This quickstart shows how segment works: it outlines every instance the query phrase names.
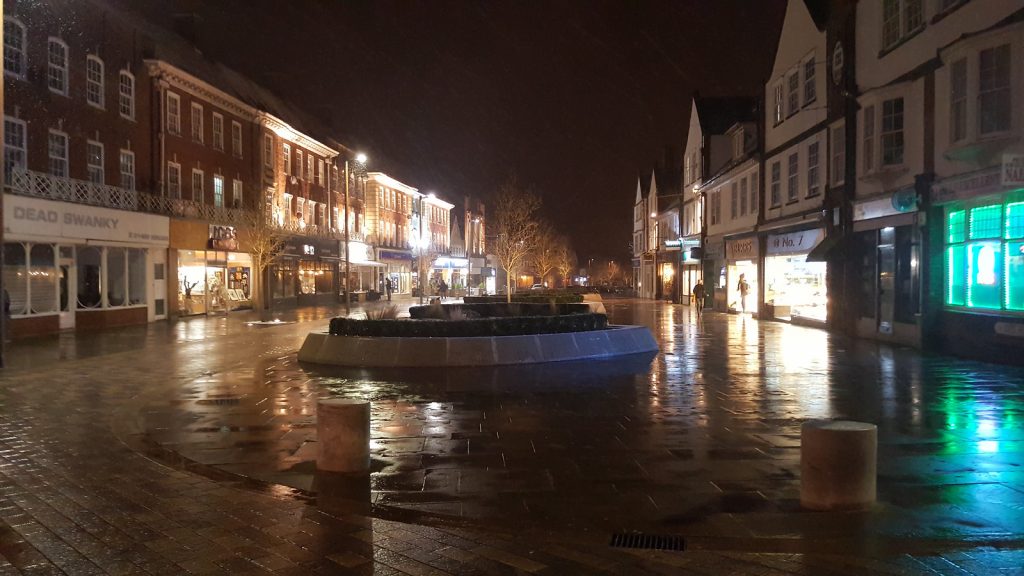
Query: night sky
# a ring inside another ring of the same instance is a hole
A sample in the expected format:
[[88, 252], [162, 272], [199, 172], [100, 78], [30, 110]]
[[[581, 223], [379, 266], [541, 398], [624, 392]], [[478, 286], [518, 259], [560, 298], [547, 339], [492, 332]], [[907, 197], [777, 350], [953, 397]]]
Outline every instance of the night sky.
[[175, 11], [196, 12], [201, 18], [199, 45], [205, 55], [237, 69], [320, 119], [336, 139], [370, 155], [370, 168], [459, 204], [465, 194], [487, 197], [510, 172], [542, 193], [545, 217], [570, 237], [581, 261], [589, 257], [628, 257], [636, 176], [661, 160], [670, 144], [681, 158], [693, 90], [705, 95], [755, 95], [770, 67], [785, 5], [783, 0], [567, 1], [427, 1], [123, 0], [165, 26]]

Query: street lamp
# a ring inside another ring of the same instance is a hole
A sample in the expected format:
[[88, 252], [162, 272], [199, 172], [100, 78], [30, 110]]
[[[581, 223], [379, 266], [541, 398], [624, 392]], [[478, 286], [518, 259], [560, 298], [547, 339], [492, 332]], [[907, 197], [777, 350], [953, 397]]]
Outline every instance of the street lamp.
[[[350, 162], [346, 157], [344, 167], [344, 176], [345, 180], [344, 193], [344, 235], [345, 275], [345, 305], [346, 317], [350, 314], [351, 297], [350, 280], [350, 261], [349, 244], [350, 234], [349, 230], [350, 208], [349, 198], [350, 180]], [[367, 155], [360, 153], [355, 156], [355, 163], [361, 170], [366, 168]]]

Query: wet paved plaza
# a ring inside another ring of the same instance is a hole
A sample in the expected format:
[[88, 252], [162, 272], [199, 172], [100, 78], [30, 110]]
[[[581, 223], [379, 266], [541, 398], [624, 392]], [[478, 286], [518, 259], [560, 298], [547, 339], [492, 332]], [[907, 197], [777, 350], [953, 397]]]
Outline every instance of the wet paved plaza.
[[[361, 371], [298, 365], [294, 353], [306, 332], [324, 327], [332, 309], [305, 310], [292, 324], [252, 328], [237, 318], [211, 318], [14, 345], [11, 369], [0, 375], [0, 550], [12, 570], [79, 573], [242, 573], [264, 570], [337, 573], [681, 573], [826, 574], [901, 573], [1022, 574], [1024, 534], [1024, 370], [964, 361], [843, 338], [815, 329], [710, 313], [698, 323], [687, 307], [630, 300], [606, 302], [612, 322], [649, 325], [663, 349], [655, 358], [495, 369]], [[799, 510], [799, 429], [804, 420], [843, 417], [879, 425], [879, 503], [866, 513], [827, 514]], [[316, 399], [330, 395], [371, 400], [373, 472], [365, 485], [344, 488], [336, 509], [325, 505], [324, 492], [339, 493], [334, 483], [314, 475]], [[624, 531], [684, 535], [689, 549], [682, 553], [628, 552], [606, 548], [609, 534]]]

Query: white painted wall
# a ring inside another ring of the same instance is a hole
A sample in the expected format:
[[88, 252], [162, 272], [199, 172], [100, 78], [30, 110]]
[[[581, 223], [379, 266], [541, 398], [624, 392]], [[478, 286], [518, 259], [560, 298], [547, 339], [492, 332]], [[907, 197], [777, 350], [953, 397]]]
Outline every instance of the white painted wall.
[[[915, 176], [924, 173], [925, 91], [925, 80], [919, 79], [913, 82], [899, 83], [866, 93], [857, 99], [860, 107], [857, 117], [857, 169], [856, 198], [868, 198], [914, 186]], [[881, 138], [883, 102], [902, 97], [904, 101], [903, 118], [904, 162], [894, 166], [882, 166], [882, 145]], [[869, 150], [865, 142], [865, 109], [873, 106], [874, 114], [872, 145], [870, 151], [872, 155], [872, 168], [867, 171], [867, 155]]]
[[[760, 192], [757, 186], [758, 163], [756, 159], [750, 159], [722, 176], [716, 184], [708, 189], [709, 196], [717, 192], [721, 194], [722, 202], [722, 221], [717, 224], [711, 224], [710, 212], [708, 218], [708, 235], [733, 234], [754, 230], [757, 222], [758, 213], [751, 210], [751, 195], [756, 205]], [[732, 197], [731, 192], [732, 184], [736, 182], [738, 191], [742, 191], [739, 182], [743, 179], [747, 179], [747, 211], [745, 215], [740, 215], [739, 207], [737, 207], [737, 219], [731, 218]], [[753, 191], [749, 188], [753, 183]]]
[[[822, 205], [828, 177], [828, 129], [824, 127], [806, 138], [768, 157], [764, 167], [765, 172], [763, 193], [766, 220], [773, 220], [806, 212]], [[818, 142], [818, 183], [819, 191], [815, 196], [809, 196], [808, 184], [809, 148], [813, 142]], [[788, 177], [789, 173], [788, 158], [793, 153], [798, 154], [797, 199], [794, 203], [788, 200]], [[771, 200], [772, 166], [775, 162], [781, 162], [781, 176], [780, 201], [777, 206], [773, 206]]]

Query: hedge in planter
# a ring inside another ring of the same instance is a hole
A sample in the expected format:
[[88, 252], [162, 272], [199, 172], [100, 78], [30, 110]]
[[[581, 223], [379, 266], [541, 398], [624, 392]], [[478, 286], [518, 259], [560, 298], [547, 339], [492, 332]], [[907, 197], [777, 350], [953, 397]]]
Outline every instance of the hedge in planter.
[[479, 337], [525, 335], [591, 331], [606, 329], [608, 325], [605, 314], [587, 314], [477, 318], [462, 320], [434, 320], [430, 319], [416, 320], [368, 320], [344, 318], [335, 318], [330, 321], [330, 335], [374, 337]]
[[409, 309], [410, 317], [414, 319], [441, 319], [446, 320], [457, 319], [527, 316], [543, 316], [577, 314], [583, 314], [591, 312], [590, 308], [587, 304], [569, 303], [536, 303], [514, 302], [510, 304], [503, 302], [451, 304], [420, 306], [414, 306]]
[[[513, 294], [511, 301], [514, 303], [548, 303], [552, 302], [559, 303], [579, 303], [583, 301], [583, 294], [560, 292], [558, 293], [541, 294], [531, 293]], [[505, 296], [498, 295], [496, 296], [468, 296], [463, 299], [465, 303], [502, 303], [507, 301]]]

